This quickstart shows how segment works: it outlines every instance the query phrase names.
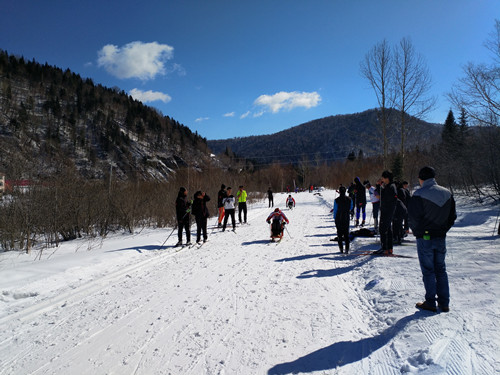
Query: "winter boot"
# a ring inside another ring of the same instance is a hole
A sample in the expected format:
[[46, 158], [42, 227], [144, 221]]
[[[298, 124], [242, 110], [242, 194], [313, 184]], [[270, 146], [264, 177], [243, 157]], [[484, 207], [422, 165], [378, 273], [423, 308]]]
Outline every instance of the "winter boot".
[[446, 313], [450, 311], [449, 306], [446, 306], [438, 305], [439, 309], [443, 312]]
[[435, 312], [437, 312], [437, 311], [436, 307], [432, 305], [426, 301], [422, 302], [418, 302], [416, 305], [416, 309], [417, 308], [424, 310]]
[[178, 247], [182, 246], [182, 241], [180, 241], [173, 247]]
[[365, 221], [364, 219], [361, 223], [361, 227], [364, 227], [365, 223]]
[[358, 227], [359, 225], [359, 219], [356, 219], [355, 223], [355, 227]]

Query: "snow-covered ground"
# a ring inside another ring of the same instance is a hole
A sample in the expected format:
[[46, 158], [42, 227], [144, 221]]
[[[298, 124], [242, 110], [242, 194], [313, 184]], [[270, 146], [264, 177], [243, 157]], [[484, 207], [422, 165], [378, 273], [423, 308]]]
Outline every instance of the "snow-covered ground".
[[[447, 262], [451, 292], [451, 312], [438, 314], [415, 310], [414, 304], [423, 299], [424, 290], [413, 237], [403, 246], [396, 247], [396, 252], [412, 257], [398, 258], [359, 256], [354, 254], [379, 248], [374, 238], [358, 238], [353, 242], [352, 255], [340, 255], [336, 242], [329, 241], [336, 234], [330, 212], [335, 192], [326, 190], [319, 195], [304, 193], [294, 194], [297, 204], [295, 211], [285, 211], [291, 221], [282, 243], [268, 243], [269, 230], [265, 220], [270, 211], [266, 202], [256, 203], [249, 208], [249, 225], [238, 226], [236, 233], [210, 229], [209, 243], [175, 252], [176, 234], [171, 237], [164, 248], [159, 248], [171, 230], [145, 230], [134, 235], [116, 235], [103, 241], [75, 241], [63, 244], [57, 251], [48, 249], [35, 261], [36, 254], [0, 253], [0, 374], [278, 374], [301, 373], [334, 374], [395, 374], [406, 373], [445, 374], [498, 374], [500, 370], [500, 304], [499, 300], [500, 262], [500, 239], [492, 234], [498, 208], [483, 207], [458, 199], [458, 220], [449, 234]], [[274, 200], [280, 208], [284, 206], [285, 195], [277, 195]]]

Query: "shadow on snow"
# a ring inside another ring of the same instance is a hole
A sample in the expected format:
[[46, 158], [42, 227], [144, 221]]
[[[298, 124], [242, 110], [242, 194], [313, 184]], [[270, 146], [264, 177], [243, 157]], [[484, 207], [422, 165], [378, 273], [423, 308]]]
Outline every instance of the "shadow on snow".
[[418, 311], [413, 314], [405, 317], [396, 322], [393, 326], [389, 327], [377, 336], [365, 338], [358, 341], [344, 341], [335, 343], [327, 347], [318, 350], [290, 362], [279, 364], [267, 371], [269, 375], [313, 372], [330, 370], [363, 360], [387, 344], [412, 321], [430, 316], [429, 313]]

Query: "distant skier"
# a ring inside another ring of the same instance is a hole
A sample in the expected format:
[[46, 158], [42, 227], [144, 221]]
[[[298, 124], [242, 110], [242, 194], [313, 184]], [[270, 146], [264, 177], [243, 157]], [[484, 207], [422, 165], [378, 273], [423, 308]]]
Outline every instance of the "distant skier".
[[274, 207], [273, 191], [272, 190], [270, 186], [268, 190], [269, 191], [267, 191], [269, 203], [269, 207]]
[[225, 213], [224, 216], [224, 220], [222, 228], [222, 231], [225, 231], [227, 224], [229, 216], [231, 216], [231, 217], [233, 229], [234, 232], [236, 227], [235, 214], [235, 198], [232, 194], [231, 189], [232, 191], [231, 187], [227, 187], [227, 195], [222, 201], [224, 208]]
[[176, 209], [176, 214], [178, 229], [178, 243], [174, 246], [182, 246], [182, 234], [184, 229], [186, 233], [186, 245], [191, 245], [190, 238], [190, 212], [191, 202], [187, 198], [188, 192], [186, 188], [182, 187], [179, 190], [177, 198], [175, 203]]
[[350, 212], [352, 204], [351, 198], [346, 195], [346, 189], [344, 186], [340, 186], [338, 190], [339, 192], [339, 197], [335, 199], [334, 204], [333, 214], [337, 231], [337, 236], [339, 248], [342, 254], [344, 251], [343, 243], [345, 242], [345, 252], [348, 255], [350, 242], [349, 233]]
[[242, 221], [242, 212], [243, 214], [243, 218], [245, 225], [247, 222], [247, 193], [243, 188], [243, 186], [239, 186], [239, 189], [237, 193], [238, 203], [238, 212], [239, 222], [241, 225]]
[[267, 223], [271, 225], [271, 241], [274, 241], [276, 239], [281, 240], [283, 236], [284, 225], [289, 223], [289, 221], [284, 213], [277, 207], [268, 217], [266, 220]]
[[286, 206], [291, 210], [292, 210], [294, 206], [295, 208], [295, 202], [294, 198], [290, 195], [289, 195], [286, 200]]

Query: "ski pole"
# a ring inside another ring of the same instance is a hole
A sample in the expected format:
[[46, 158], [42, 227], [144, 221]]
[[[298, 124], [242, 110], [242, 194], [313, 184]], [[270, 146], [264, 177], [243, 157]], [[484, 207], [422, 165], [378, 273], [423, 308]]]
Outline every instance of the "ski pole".
[[293, 238], [290, 234], [286, 226], [284, 227], [290, 238], [293, 239]]
[[160, 247], [161, 248], [162, 248], [174, 232], [177, 228], [177, 224], [173, 229], [172, 231]]
[[[499, 209], [499, 214], [498, 214], [496, 219], [494, 228], [493, 233], [493, 237], [495, 234], [495, 232], [497, 225], [500, 215], [500, 211]], [[499, 230], [498, 234], [500, 235], [500, 227], [499, 225]]]
[[[175, 227], [174, 227], [172, 231], [163, 243], [160, 248], [162, 248], [171, 236], [176, 229], [177, 229], [178, 225], [178, 222]], [[182, 221], [190, 212], [189, 210], [182, 218], [180, 221]]]

